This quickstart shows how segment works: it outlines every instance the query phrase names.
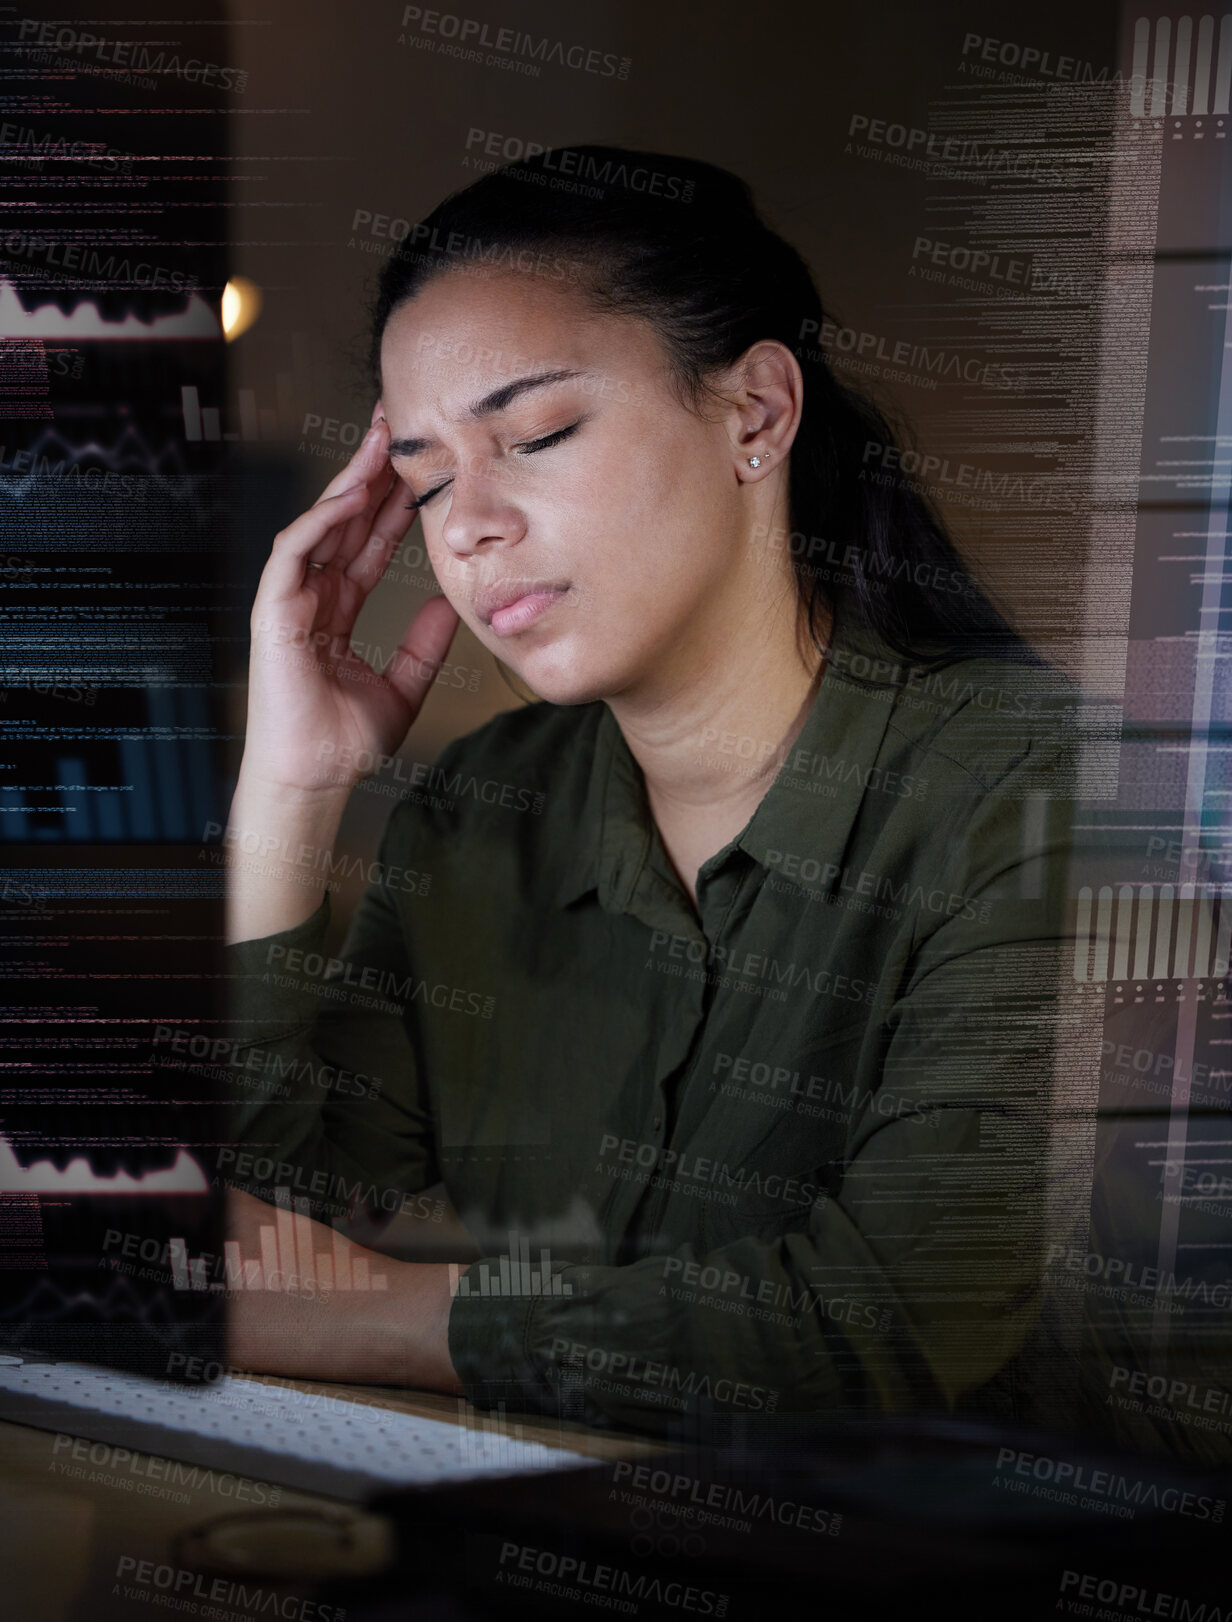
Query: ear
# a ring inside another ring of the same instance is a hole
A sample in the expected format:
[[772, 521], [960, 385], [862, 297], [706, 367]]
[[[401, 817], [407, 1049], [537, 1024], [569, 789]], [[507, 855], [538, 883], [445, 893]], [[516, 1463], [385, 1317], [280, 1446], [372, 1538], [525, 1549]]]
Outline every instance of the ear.
[[[775, 471], [786, 462], [801, 420], [803, 400], [803, 377], [797, 358], [778, 340], [762, 340], [752, 346], [741, 359], [735, 383], [731, 431], [737, 478], [751, 484]], [[756, 458], [758, 465], [754, 470], [750, 458]]]

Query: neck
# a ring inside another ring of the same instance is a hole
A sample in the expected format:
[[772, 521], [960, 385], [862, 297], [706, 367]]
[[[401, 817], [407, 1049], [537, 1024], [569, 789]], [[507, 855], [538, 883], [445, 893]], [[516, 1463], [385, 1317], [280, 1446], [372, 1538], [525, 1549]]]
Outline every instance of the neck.
[[627, 694], [608, 702], [645, 780], [649, 804], [665, 846], [690, 896], [694, 899], [697, 867], [741, 831], [765, 794], [805, 722], [824, 671], [824, 660], [799, 635], [795, 600], [776, 615], [744, 615], [745, 634], [737, 642], [725, 641], [721, 658], [712, 658], [685, 678], [678, 678], [669, 695], [641, 701]]

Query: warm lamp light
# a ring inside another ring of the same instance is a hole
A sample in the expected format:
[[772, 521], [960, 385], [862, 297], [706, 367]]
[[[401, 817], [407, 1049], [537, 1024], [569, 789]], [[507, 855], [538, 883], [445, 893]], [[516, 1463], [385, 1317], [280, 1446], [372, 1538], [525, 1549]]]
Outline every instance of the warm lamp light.
[[230, 343], [254, 324], [260, 312], [262, 301], [261, 290], [254, 282], [242, 277], [233, 277], [227, 283], [222, 294], [221, 319], [225, 338]]

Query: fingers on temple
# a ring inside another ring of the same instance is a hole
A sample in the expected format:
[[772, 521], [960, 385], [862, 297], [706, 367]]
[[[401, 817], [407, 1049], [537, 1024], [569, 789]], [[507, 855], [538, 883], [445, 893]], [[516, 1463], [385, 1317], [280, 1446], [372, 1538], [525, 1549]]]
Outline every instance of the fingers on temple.
[[408, 508], [410, 495], [405, 485], [395, 477], [367, 529], [362, 545], [349, 549], [344, 565], [348, 578], [354, 581], [367, 593], [383, 575], [398, 546], [415, 523], [416, 513]]
[[419, 609], [385, 671], [386, 678], [404, 697], [414, 712], [418, 711], [428, 688], [436, 677], [460, 622], [458, 614], [442, 595], [432, 598]]
[[[358, 482], [371, 480], [376, 471], [388, 465], [387, 449], [389, 440], [388, 425], [381, 421], [378, 433], [374, 435], [370, 429], [349, 460], [322, 492], [317, 504], [334, 496], [341, 491]], [[373, 428], [379, 427], [374, 421]]]

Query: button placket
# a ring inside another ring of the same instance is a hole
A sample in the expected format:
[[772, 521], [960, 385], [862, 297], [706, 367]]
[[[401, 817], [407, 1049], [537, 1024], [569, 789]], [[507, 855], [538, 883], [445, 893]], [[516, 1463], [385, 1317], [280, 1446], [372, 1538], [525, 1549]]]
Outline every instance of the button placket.
[[[744, 873], [732, 872], [729, 859], [732, 847], [718, 854], [718, 870], [698, 879], [698, 918], [707, 949], [707, 973], [710, 955], [723, 938], [746, 884], [752, 881], [756, 866], [750, 861]], [[704, 1046], [704, 1031], [719, 988], [704, 982], [699, 987], [699, 999], [686, 1059], [673, 1088], [677, 1106], [696, 1076]], [[649, 1189], [635, 1211], [636, 1235], [654, 1235], [672, 1203], [672, 1192], [666, 1185]], [[661, 1153], [671, 1140], [664, 1131], [666, 1111], [656, 1110], [652, 1127]], [[658, 1076], [655, 1085], [662, 1097], [666, 1076]], [[677, 1107], [673, 1117], [673, 1135], [677, 1129], [680, 1111]], [[709, 922], [715, 927], [713, 937], [707, 927]]]

